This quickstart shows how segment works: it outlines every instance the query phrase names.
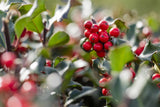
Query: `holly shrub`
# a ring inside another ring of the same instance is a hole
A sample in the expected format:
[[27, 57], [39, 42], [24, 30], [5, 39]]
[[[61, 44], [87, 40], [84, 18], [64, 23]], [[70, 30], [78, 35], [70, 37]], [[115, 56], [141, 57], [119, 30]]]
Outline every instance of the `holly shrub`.
[[80, 106], [94, 107], [159, 107], [160, 103], [160, 40], [158, 36], [160, 35], [160, 23], [156, 17], [152, 16], [140, 18], [135, 18], [134, 13], [125, 13], [124, 16], [128, 16], [129, 20], [125, 17], [119, 16], [119, 18], [115, 17], [110, 14], [113, 11], [102, 12], [103, 10], [93, 10], [89, 4], [91, 4], [91, 0], [83, 0], [83, 2], [76, 0], [63, 1], [63, 5], [57, 5], [54, 11], [49, 11], [45, 0], [34, 0], [33, 2], [26, 0], [1, 0], [0, 5], [0, 86], [0, 106], [3, 107], [82, 107]]

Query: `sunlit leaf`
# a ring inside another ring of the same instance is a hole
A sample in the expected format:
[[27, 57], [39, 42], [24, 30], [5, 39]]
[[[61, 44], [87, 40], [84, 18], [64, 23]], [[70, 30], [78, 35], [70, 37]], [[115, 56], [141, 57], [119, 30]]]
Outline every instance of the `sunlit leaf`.
[[51, 36], [48, 42], [48, 46], [51, 47], [61, 46], [65, 44], [69, 41], [69, 35], [66, 33], [62, 31], [60, 31]]
[[126, 63], [133, 60], [134, 58], [134, 56], [131, 50], [131, 47], [125, 44], [126, 45], [122, 45], [112, 48], [109, 53], [109, 58], [111, 62], [111, 67], [113, 71], [120, 72], [123, 68]]

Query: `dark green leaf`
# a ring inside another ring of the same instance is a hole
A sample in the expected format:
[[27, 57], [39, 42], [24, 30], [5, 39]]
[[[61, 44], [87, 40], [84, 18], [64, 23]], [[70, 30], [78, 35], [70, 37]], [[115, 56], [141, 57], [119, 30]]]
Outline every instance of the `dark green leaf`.
[[112, 50], [109, 51], [109, 58], [111, 62], [111, 67], [113, 71], [120, 72], [123, 68], [126, 63], [133, 60], [134, 58], [134, 56], [131, 50], [131, 47], [126, 44], [121, 45], [110, 49]]
[[74, 81], [70, 81], [70, 83], [68, 85], [69, 88], [76, 88], [81, 90], [82, 89], [82, 85], [79, 83]]
[[51, 67], [44, 67], [44, 70], [45, 74], [50, 74], [54, 72], [56, 72], [58, 71]]
[[97, 89], [90, 87], [82, 87], [82, 90], [79, 90], [75, 89], [69, 93], [69, 98], [68, 96], [66, 103], [65, 101], [65, 106], [71, 105], [70, 104], [75, 102], [77, 100], [83, 97], [88, 96], [94, 96], [92, 97], [97, 96], [96, 93]]
[[50, 47], [54, 47], [61, 46], [65, 44], [69, 41], [69, 35], [66, 33], [62, 31], [60, 31], [51, 36], [48, 42], [48, 46]]
[[122, 92], [124, 91], [122, 85], [122, 84], [119, 77], [117, 77], [112, 81], [111, 88], [111, 93], [114, 98], [119, 101], [121, 101], [122, 98], [124, 93]]
[[140, 41], [137, 33], [136, 32], [136, 24], [133, 24], [129, 26], [129, 29], [127, 29], [127, 33], [126, 34], [127, 40], [128, 40], [130, 45], [133, 46], [138, 46]]
[[6, 47], [4, 46], [6, 45], [5, 42], [4, 34], [5, 33], [1, 32], [2, 26], [3, 25], [2, 22], [2, 18], [6, 16], [6, 13], [0, 10], [0, 46]]
[[61, 87], [62, 93], [64, 91], [70, 82], [72, 77], [73, 76], [76, 69], [75, 68], [73, 65], [74, 64], [70, 64], [69, 68], [64, 74], [64, 79], [62, 85], [62, 89]]
[[30, 66], [31, 71], [35, 73], [38, 73], [44, 71], [44, 66], [46, 62], [46, 59], [43, 57], [41, 56], [37, 58]]
[[117, 38], [112, 38], [112, 42], [114, 46], [118, 46], [123, 44], [127, 42], [123, 39]]
[[160, 46], [155, 45], [153, 44], [149, 41], [145, 46], [145, 47], [143, 51], [140, 55], [139, 57], [142, 61], [143, 60], [151, 61], [152, 56], [155, 52], [159, 52], [160, 50]]
[[15, 3], [22, 3], [24, 1], [22, 0], [8, 0], [8, 4]]
[[54, 61], [54, 67], [55, 67], [66, 58], [57, 57]]
[[110, 63], [106, 60], [101, 60], [98, 58], [94, 60], [93, 61], [93, 65], [92, 65], [95, 70], [103, 74], [103, 73], [108, 72], [112, 71], [111, 70]]
[[[154, 64], [155, 71], [156, 69], [159, 73], [160, 71], [160, 52], [155, 52], [152, 56], [151, 60], [152, 60], [155, 65]], [[160, 81], [159, 80], [159, 82], [160, 82]]]

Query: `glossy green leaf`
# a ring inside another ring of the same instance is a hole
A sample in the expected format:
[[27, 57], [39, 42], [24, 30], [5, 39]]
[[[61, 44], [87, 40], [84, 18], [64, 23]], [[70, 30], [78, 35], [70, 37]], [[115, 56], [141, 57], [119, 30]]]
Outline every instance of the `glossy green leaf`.
[[15, 26], [15, 31], [18, 38], [19, 38], [25, 27], [26, 28], [28, 29], [26, 30], [36, 31], [34, 32], [41, 33], [44, 27], [42, 21], [42, 17], [41, 19], [40, 13], [46, 10], [45, 7], [45, 0], [35, 0], [35, 1], [32, 7], [28, 12], [28, 13], [22, 16], [17, 20], [16, 19]]
[[126, 34], [127, 40], [128, 40], [130, 45], [133, 46], [138, 46], [140, 41], [138, 36], [136, 32], [136, 24], [133, 24], [129, 26], [129, 30], [128, 28]]
[[66, 58], [57, 57], [54, 61], [54, 67], [55, 67]]
[[114, 25], [115, 23], [117, 27], [123, 32], [124, 32], [128, 29], [125, 23], [125, 22], [120, 19], [115, 19], [114, 21]]
[[42, 71], [46, 74], [50, 74], [54, 72], [58, 73], [57, 72], [57, 70], [53, 69], [55, 68], [49, 67], [44, 67], [44, 71]]
[[87, 87], [82, 87], [82, 90], [80, 90], [74, 89], [74, 90], [70, 92], [69, 97], [68, 97], [66, 102], [65, 105], [66, 106], [70, 105], [70, 104], [75, 102], [77, 100], [81, 98], [86, 96], [90, 96], [94, 97], [98, 95], [96, 93], [97, 89], [95, 88], [89, 87], [85, 86]]
[[143, 60], [151, 61], [152, 55], [156, 52], [160, 52], [160, 46], [153, 44], [149, 41], [145, 46], [144, 50], [143, 51], [140, 55], [139, 57], [142, 61]]
[[76, 88], [81, 90], [82, 89], [82, 85], [79, 83], [71, 80], [69, 84], [68, 83], [68, 88]]
[[109, 58], [111, 62], [111, 67], [113, 71], [120, 72], [123, 68], [126, 63], [133, 60], [134, 58], [134, 56], [131, 50], [131, 47], [126, 44], [123, 45], [121, 45], [110, 49], [112, 50], [109, 51]]
[[32, 4], [24, 4], [26, 5], [21, 5], [23, 6], [19, 7], [19, 10], [21, 14], [22, 15], [26, 14], [32, 7]]
[[48, 46], [50, 47], [54, 47], [61, 46], [65, 44], [69, 41], [69, 35], [63, 31], [60, 31], [51, 36], [48, 42]]

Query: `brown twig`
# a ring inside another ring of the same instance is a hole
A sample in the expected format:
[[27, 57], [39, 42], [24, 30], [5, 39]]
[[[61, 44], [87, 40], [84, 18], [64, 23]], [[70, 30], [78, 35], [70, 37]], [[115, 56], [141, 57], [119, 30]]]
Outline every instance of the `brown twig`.
[[3, 28], [6, 42], [7, 50], [7, 51], [11, 51], [11, 44], [9, 30], [8, 25], [9, 21], [6, 19], [1, 20], [3, 21], [3, 27], [5, 28]]
[[44, 26], [43, 35], [43, 46], [45, 46], [46, 40], [46, 35], [48, 30], [46, 28], [46, 22], [44, 22]]

